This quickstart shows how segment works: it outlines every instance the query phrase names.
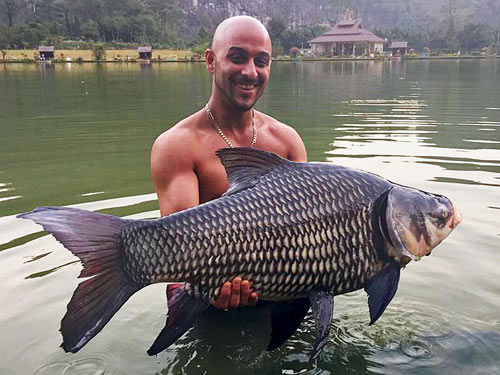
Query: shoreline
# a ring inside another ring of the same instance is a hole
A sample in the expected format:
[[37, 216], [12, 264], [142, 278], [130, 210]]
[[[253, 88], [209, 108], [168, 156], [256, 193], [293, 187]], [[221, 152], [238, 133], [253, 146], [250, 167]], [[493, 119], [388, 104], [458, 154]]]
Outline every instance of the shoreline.
[[[471, 56], [451, 57], [447, 56], [423, 57], [413, 57], [396, 59], [392, 58], [322, 58], [288, 59], [282, 58], [276, 59], [272, 59], [273, 62], [322, 62], [349, 61], [399, 61], [422, 60], [465, 60], [500, 59], [500, 55], [496, 56]], [[48, 65], [55, 64], [87, 64], [92, 63], [96, 64], [103, 63], [139, 64], [181, 63], [204, 63], [205, 59], [190, 59], [168, 60], [138, 60], [83, 60], [79, 61], [75, 60], [63, 61], [47, 61], [31, 60], [27, 61], [5, 60], [0, 60], [0, 64], [44, 64]]]
[[[129, 49], [127, 50], [106, 50], [106, 59], [100, 60], [94, 60], [91, 50], [56, 50], [54, 60], [39, 61], [38, 56], [38, 50], [6, 50], [5, 59], [0, 59], [0, 64], [32, 64], [36, 63], [40, 64], [93, 63], [152, 63], [201, 62], [205, 62], [204, 58], [195, 54], [189, 50], [157, 50], [153, 51], [153, 58], [149, 60], [138, 59], [136, 50]], [[342, 57], [303, 57], [298, 59], [286, 56], [271, 58], [275, 62], [297, 62], [320, 61], [389, 61], [422, 60], [451, 60], [474, 59], [483, 59], [500, 58], [500, 55], [462, 55], [458, 56], [450, 55], [442, 56], [412, 56], [395, 58], [385, 57], [352, 57], [348, 56]]]
[[[451, 57], [447, 56], [423, 57], [413, 57], [396, 59], [392, 58], [325, 58], [285, 59], [287, 58], [272, 59], [273, 62], [315, 62], [356, 61], [360, 62], [365, 61], [393, 61], [438, 60], [471, 60], [494, 59], [500, 59], [500, 55], [496, 56], [471, 56]], [[42, 65], [61, 64], [98, 64], [102, 63], [133, 64], [150, 64], [173, 63], [204, 63], [205, 59], [189, 59], [167, 60], [138, 60], [83, 60], [79, 61], [75, 60], [63, 61], [54, 61], [24, 60], [20, 61], [12, 60], [0, 60], [0, 64], [38, 64]]]

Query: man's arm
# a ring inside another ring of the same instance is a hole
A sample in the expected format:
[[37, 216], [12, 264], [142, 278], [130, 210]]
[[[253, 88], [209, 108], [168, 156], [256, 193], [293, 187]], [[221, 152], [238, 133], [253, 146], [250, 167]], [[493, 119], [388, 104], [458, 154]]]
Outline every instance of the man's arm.
[[[164, 133], [155, 141], [151, 153], [151, 169], [152, 177], [159, 203], [161, 216], [165, 216], [195, 206], [199, 204], [199, 188], [198, 179], [194, 171], [193, 153], [189, 152], [188, 147], [180, 148], [179, 144], [185, 145], [185, 142], [177, 142], [174, 136]], [[255, 306], [259, 296], [250, 290], [250, 282], [237, 277], [232, 281], [224, 283], [216, 300], [212, 302], [213, 306], [223, 309], [248, 306]]]
[[294, 131], [296, 138], [294, 137], [292, 140], [292, 144], [293, 146], [290, 151], [288, 155], [288, 159], [292, 161], [299, 162], [307, 162], [307, 154], [305, 146], [302, 140], [298, 134]]
[[285, 126], [282, 129], [283, 134], [280, 134], [281, 138], [288, 141], [288, 146], [287, 159], [297, 162], [307, 162], [307, 152], [304, 143], [302, 139], [295, 129], [287, 125], [282, 124]]
[[198, 180], [194, 170], [194, 162], [191, 155], [188, 155], [185, 148], [178, 147], [179, 142], [176, 142], [175, 136], [164, 133], [154, 143], [151, 153], [151, 168], [152, 178], [158, 198], [161, 216], [165, 216], [185, 209], [193, 207], [199, 204], [199, 199]]

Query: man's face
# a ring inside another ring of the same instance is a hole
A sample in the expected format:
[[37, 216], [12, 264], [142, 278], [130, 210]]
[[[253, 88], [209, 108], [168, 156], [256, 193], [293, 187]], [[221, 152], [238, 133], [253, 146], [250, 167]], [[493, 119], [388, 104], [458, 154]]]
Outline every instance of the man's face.
[[230, 34], [223, 42], [216, 52], [215, 69], [215, 80], [216, 88], [230, 104], [234, 105], [238, 109], [246, 111], [252, 108], [263, 93], [266, 87], [270, 73], [271, 57], [271, 44], [268, 36], [259, 29], [245, 28], [241, 27], [236, 30], [232, 29]]

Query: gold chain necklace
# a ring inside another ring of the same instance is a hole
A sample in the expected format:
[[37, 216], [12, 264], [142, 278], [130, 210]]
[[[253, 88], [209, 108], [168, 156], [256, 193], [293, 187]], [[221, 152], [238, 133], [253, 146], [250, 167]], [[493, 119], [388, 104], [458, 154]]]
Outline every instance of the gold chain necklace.
[[[205, 109], [211, 120], [213, 126], [219, 134], [221, 137], [227, 144], [230, 148], [234, 148], [235, 147], [228, 138], [223, 132], [222, 130], [216, 122], [215, 119], [210, 110], [207, 103], [205, 106]], [[255, 119], [254, 110], [252, 110], [252, 121], [253, 135], [252, 142], [250, 146], [252, 149], [255, 145], [257, 140], [257, 131]]]

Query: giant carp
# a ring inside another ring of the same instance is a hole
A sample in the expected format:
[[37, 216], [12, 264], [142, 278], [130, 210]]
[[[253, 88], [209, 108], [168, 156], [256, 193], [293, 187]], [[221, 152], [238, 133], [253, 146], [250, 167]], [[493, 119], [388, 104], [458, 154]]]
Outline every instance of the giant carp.
[[155, 220], [130, 220], [73, 208], [55, 207], [40, 207], [19, 217], [34, 220], [81, 260], [83, 268], [79, 277], [87, 278], [77, 286], [61, 324], [64, 351], [77, 352], [100, 331], [127, 300], [137, 291], [153, 283], [183, 283], [182, 287], [170, 288], [167, 294], [168, 312], [166, 325], [148, 351], [151, 356], [165, 349], [185, 333], [216, 297], [223, 283], [237, 276], [249, 280], [260, 300], [275, 301], [289, 301], [289, 309], [271, 308], [271, 336], [268, 350], [277, 348], [295, 332], [311, 307], [315, 321], [316, 335], [311, 358], [318, 358], [327, 340], [334, 308], [334, 296], [364, 288], [367, 293], [371, 325], [379, 318], [396, 293], [401, 270], [408, 262], [429, 254], [461, 221], [461, 217], [448, 198], [392, 183], [374, 174], [328, 163], [292, 162], [271, 153], [250, 148], [220, 149], [217, 154], [226, 170], [230, 188], [222, 197], [189, 209]]

